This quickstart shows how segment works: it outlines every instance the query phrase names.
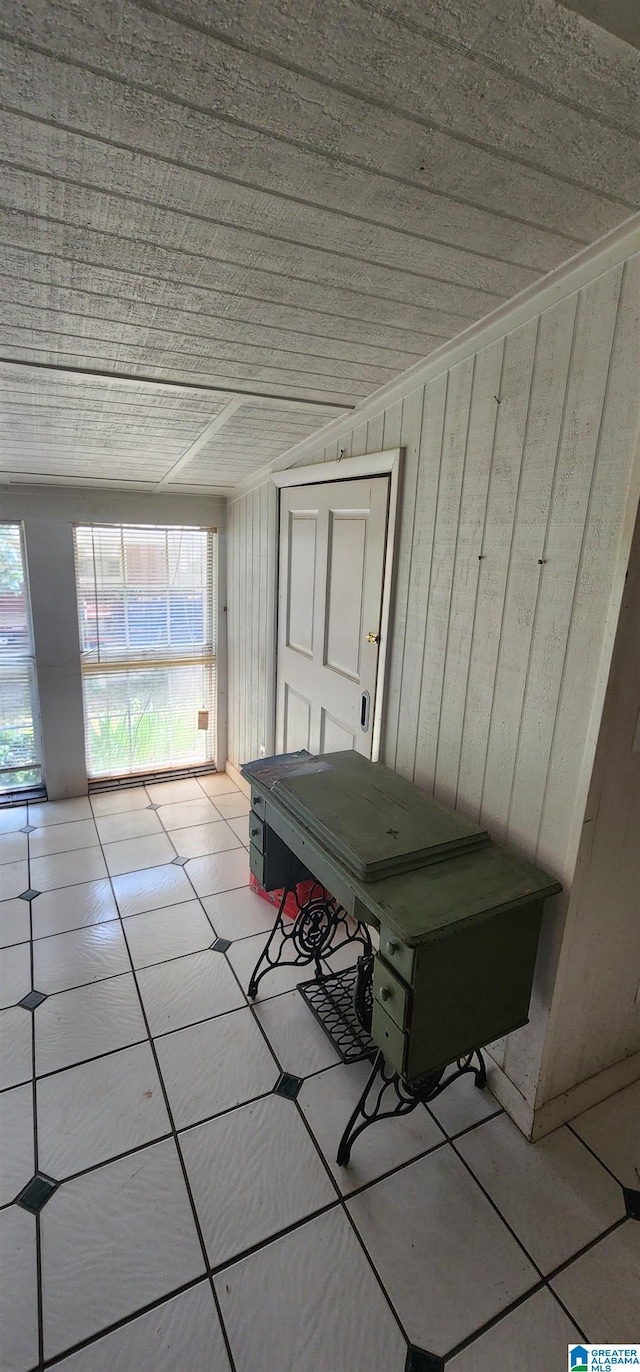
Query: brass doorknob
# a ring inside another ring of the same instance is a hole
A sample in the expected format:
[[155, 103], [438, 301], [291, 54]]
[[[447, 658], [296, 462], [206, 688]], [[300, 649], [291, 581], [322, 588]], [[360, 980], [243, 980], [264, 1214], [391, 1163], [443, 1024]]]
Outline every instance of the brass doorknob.
[[367, 642], [373, 644], [380, 644], [380, 634], [369, 632], [366, 639]]

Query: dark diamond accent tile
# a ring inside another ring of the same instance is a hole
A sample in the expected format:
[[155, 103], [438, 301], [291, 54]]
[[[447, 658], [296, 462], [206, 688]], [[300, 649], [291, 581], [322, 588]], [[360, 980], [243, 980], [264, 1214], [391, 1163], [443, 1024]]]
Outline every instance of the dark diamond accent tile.
[[25, 834], [29, 834], [36, 831], [36, 826], [32, 826], [31, 824], [27, 824], [21, 828], [20, 832]]
[[150, 810], [155, 811], [159, 809], [160, 807], [156, 804], [152, 802], [150, 802], [146, 808]]
[[280, 1075], [273, 1092], [294, 1102], [303, 1084], [303, 1079], [285, 1072]]
[[636, 1220], [640, 1220], [640, 1190], [631, 1188], [623, 1187], [623, 1193], [627, 1217]]
[[36, 1173], [23, 1189], [16, 1199], [16, 1203], [34, 1215], [38, 1214], [57, 1188], [58, 1182], [42, 1174]]
[[443, 1359], [424, 1350], [416, 1346], [410, 1345], [408, 1351], [406, 1367], [406, 1372], [444, 1372], [445, 1366]]
[[25, 891], [17, 897], [26, 901], [30, 901], [36, 898], [40, 893], [40, 892], [34, 889], [30, 888]]
[[231, 941], [223, 938], [217, 938], [211, 946], [212, 951], [213, 950], [224, 954], [231, 945]]
[[28, 1010], [34, 1010], [47, 998], [46, 994], [34, 989], [22, 998], [18, 1003], [22, 1007]]
[[183, 856], [177, 856], [172, 860], [171, 860], [173, 865], [177, 865], [183, 867], [186, 865], [189, 859]]

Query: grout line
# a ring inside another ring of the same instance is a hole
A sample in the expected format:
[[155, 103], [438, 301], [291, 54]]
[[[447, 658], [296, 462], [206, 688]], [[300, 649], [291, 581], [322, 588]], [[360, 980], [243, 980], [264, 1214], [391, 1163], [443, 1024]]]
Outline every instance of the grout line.
[[[150, 1031], [149, 1021], [140, 989], [136, 970], [132, 961], [123, 917], [120, 915], [121, 926], [132, 965], [132, 973], [145, 1026], [163, 1096], [171, 1131], [179, 1162], [205, 1267], [205, 1271], [209, 1273], [209, 1260], [205, 1241], [181, 1147], [169, 1097], [162, 1073], [160, 1063], [154, 1041]], [[210, 1286], [229, 1360], [231, 1372], [235, 1372], [235, 1363], [217, 1295], [212, 1282], [209, 1278]], [[118, 905], [113, 879], [109, 877], [114, 899]]]
[[[92, 1346], [107, 1336], [131, 1324], [139, 1318], [159, 1308], [166, 1303], [180, 1295], [192, 1290], [202, 1284], [206, 1284], [209, 1280], [206, 1272], [199, 1276], [149, 1303], [129, 1315], [124, 1317], [101, 1330], [96, 1335], [92, 1335], [75, 1344], [49, 1359], [45, 1360], [44, 1367], [49, 1368], [54, 1367], [81, 1350]], [[194, 1372], [191, 1368], [184, 1372]]]
[[565, 1126], [580, 1143], [617, 1183], [622, 1188], [625, 1184], [620, 1179], [594, 1150], [579, 1134], [573, 1126], [573, 1121], [566, 1121]]
[[[36, 1249], [36, 1280], [37, 1314], [38, 1358], [40, 1365], [44, 1357], [43, 1294], [41, 1217], [39, 1212], [35, 1217]], [[32, 1118], [34, 1153], [34, 1175], [39, 1171], [39, 1155], [36, 1064], [36, 1035], [35, 1010], [29, 1011], [31, 1019], [32, 1065]], [[35, 989], [34, 974], [33, 921], [33, 903], [30, 899], [29, 906], [31, 990]], [[27, 834], [27, 871], [28, 889], [31, 889], [31, 834]], [[27, 803], [27, 824], [29, 824], [29, 804]]]

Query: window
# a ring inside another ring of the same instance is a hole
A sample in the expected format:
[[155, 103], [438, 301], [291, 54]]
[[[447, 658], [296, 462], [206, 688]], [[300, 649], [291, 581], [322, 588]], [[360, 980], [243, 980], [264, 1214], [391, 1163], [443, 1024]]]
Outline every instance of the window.
[[75, 528], [77, 588], [83, 676], [86, 750], [89, 776], [93, 779], [207, 764], [215, 754], [214, 532], [207, 529], [92, 525]]
[[28, 587], [21, 524], [4, 522], [0, 527], [0, 796], [22, 788], [42, 785], [41, 747], [39, 735], [37, 689]]

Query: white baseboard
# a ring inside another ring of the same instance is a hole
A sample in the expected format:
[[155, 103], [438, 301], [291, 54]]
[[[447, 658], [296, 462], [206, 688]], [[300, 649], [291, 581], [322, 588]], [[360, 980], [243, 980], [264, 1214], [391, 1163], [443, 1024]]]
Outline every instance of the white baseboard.
[[239, 789], [250, 799], [251, 789], [249, 784], [245, 779], [240, 772], [232, 763], [227, 760], [225, 767], [225, 772]]
[[501, 1067], [496, 1064], [487, 1051], [488, 1086], [499, 1102], [527, 1138], [535, 1142], [567, 1122], [640, 1078], [640, 1051], [610, 1066], [536, 1108], [529, 1103]]
[[534, 1122], [531, 1137], [534, 1142], [566, 1122], [640, 1079], [640, 1050], [583, 1081], [537, 1108], [534, 1113]]

